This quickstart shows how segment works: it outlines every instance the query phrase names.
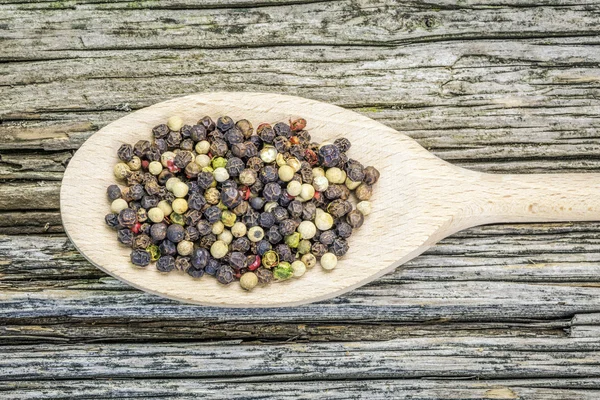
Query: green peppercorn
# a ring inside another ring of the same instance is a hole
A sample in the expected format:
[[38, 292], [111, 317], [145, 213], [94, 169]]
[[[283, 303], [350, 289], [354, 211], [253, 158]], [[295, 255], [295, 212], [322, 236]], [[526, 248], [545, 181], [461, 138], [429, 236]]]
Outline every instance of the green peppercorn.
[[302, 255], [309, 253], [311, 249], [311, 243], [310, 241], [305, 239], [300, 241], [298, 246], [297, 248], [297, 252]]
[[279, 257], [277, 253], [274, 251], [270, 250], [266, 252], [265, 253], [262, 258], [262, 265], [266, 268], [272, 268], [278, 264], [279, 264]]
[[150, 244], [146, 249], [149, 253], [151, 257], [151, 261], [157, 261], [160, 257], [160, 251], [158, 246], [154, 244]]
[[221, 221], [224, 225], [224, 226], [232, 228], [235, 223], [237, 218], [237, 217], [233, 212], [226, 210], [224, 210], [221, 215]]
[[290, 279], [293, 275], [293, 270], [290, 263], [283, 261], [282, 260], [273, 270], [273, 275], [275, 279], [280, 280], [285, 280]]

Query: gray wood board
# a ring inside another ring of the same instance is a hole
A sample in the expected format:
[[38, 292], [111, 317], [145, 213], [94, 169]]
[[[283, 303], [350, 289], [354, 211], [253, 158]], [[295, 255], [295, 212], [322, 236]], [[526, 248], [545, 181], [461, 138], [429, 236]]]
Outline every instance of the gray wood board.
[[73, 151], [99, 128], [133, 110], [167, 99], [199, 91], [249, 90], [300, 95], [349, 107], [411, 136], [440, 157], [461, 166], [489, 172], [522, 173], [589, 172], [599, 170], [600, 4], [596, 1], [389, 1], [238, 0], [216, 1], [53, 1], [6, 0], [0, 4], [0, 344], [0, 398], [48, 398], [207, 397], [308, 398], [350, 398], [489, 399], [493, 398], [598, 399], [598, 340], [600, 333], [600, 223], [486, 226], [458, 233], [396, 271], [367, 286], [327, 302], [290, 309], [256, 310], [207, 308], [183, 305], [133, 290], [90, 266], [74, 249], [63, 234], [57, 207], [60, 178]]

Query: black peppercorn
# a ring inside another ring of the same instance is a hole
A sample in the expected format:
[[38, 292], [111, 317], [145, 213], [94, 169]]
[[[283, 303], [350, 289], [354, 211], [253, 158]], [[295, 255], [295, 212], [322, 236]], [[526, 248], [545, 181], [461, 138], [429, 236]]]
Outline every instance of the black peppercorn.
[[266, 165], [260, 170], [258, 175], [260, 180], [264, 183], [275, 182], [278, 180], [278, 170], [275, 166], [271, 165]]
[[250, 241], [245, 237], [239, 237], [241, 238], [236, 238], [231, 244], [231, 250], [234, 251], [245, 253], [250, 249]]
[[242, 218], [242, 222], [249, 228], [251, 227], [258, 226], [258, 220], [260, 215], [257, 211], [250, 208]]
[[311, 253], [317, 258], [319, 258], [325, 254], [328, 250], [327, 246], [321, 243], [317, 242], [311, 246]]
[[262, 212], [259, 217], [258, 222], [259, 226], [266, 229], [271, 228], [276, 222], [275, 218], [273, 214], [269, 212]]
[[265, 184], [263, 191], [263, 195], [266, 201], [277, 201], [280, 197], [282, 193], [281, 187], [276, 183], [272, 182]]
[[264, 239], [256, 243], [256, 253], [262, 257], [266, 252], [272, 250], [272, 246], [270, 242]]
[[164, 223], [156, 223], [158, 224], [153, 224], [150, 229], [150, 234], [153, 240], [157, 242], [165, 239], [166, 238], [167, 230], [167, 225]]
[[121, 192], [120, 188], [116, 185], [110, 185], [109, 187], [108, 185], [107, 192], [108, 198], [112, 201], [121, 198]]
[[230, 283], [234, 281], [235, 279], [235, 275], [234, 271], [230, 266], [226, 265], [221, 265], [216, 272], [216, 277], [218, 282], [225, 285]]
[[310, 221], [310, 220], [314, 220], [314, 219], [316, 215], [316, 210], [317, 208], [315, 204], [311, 202], [307, 202], [303, 204], [302, 219]]
[[209, 251], [207, 249], [203, 248], [197, 248], [192, 252], [191, 259], [191, 265], [195, 268], [200, 269], [204, 268], [207, 264], [210, 257]]
[[148, 223], [143, 223], [140, 225], [139, 232], [140, 233], [145, 234], [150, 236], [150, 231], [152, 224]]
[[283, 136], [276, 136], [274, 140], [273, 141], [273, 145], [279, 153], [284, 153], [288, 152], [291, 146], [291, 142], [285, 137]]
[[181, 142], [182, 138], [181, 134], [179, 132], [175, 132], [172, 131], [166, 136], [165, 140], [168, 147], [169, 148], [177, 148]]
[[168, 240], [165, 239], [160, 243], [159, 248], [161, 255], [175, 255], [177, 252], [176, 245], [172, 242]]
[[124, 162], [130, 162], [133, 157], [133, 147], [129, 144], [122, 144], [118, 150], [117, 155], [120, 160]]
[[349, 213], [348, 213], [346, 217], [346, 221], [352, 228], [356, 229], [361, 227], [364, 221], [364, 217], [362, 213], [358, 210], [354, 210]]
[[289, 125], [285, 123], [281, 122], [274, 124], [273, 129], [274, 131], [277, 136], [281, 136], [289, 139], [291, 136], [291, 130]]
[[235, 270], [239, 270], [247, 266], [246, 263], [246, 256], [241, 252], [240, 252], [235, 251], [230, 253], [229, 261], [229, 265]]
[[251, 187], [250, 185], [251, 194], [255, 196], [258, 196], [264, 189], [264, 185], [261, 181], [257, 180]]
[[212, 246], [217, 239], [215, 235], [211, 233], [200, 238], [198, 245], [203, 248], [208, 249]]
[[128, 246], [132, 246], [133, 242], [134, 235], [132, 231], [127, 228], [123, 228], [125, 229], [119, 229], [117, 233], [117, 237], [119, 242], [123, 244]]
[[183, 125], [180, 130], [180, 132], [182, 135], [182, 136], [184, 139], [192, 137], [191, 136], [192, 126], [190, 125]]
[[205, 273], [206, 272], [202, 269], [197, 269], [193, 267], [191, 267], [187, 269], [186, 273], [193, 278], [201, 278]]
[[380, 175], [379, 171], [375, 168], [371, 166], [369, 166], [364, 169], [364, 175], [363, 182], [367, 184], [368, 185], [374, 185], [378, 180], [380, 176]]
[[140, 203], [142, 207], [148, 210], [152, 208], [156, 207], [160, 200], [157, 196], [153, 196], [148, 195], [144, 196], [143, 196]]
[[244, 142], [244, 136], [241, 130], [236, 127], [232, 127], [232, 128], [225, 132], [224, 137], [225, 135], [225, 140], [231, 145]]
[[213, 156], [218, 157], [222, 157], [226, 155], [226, 154], [229, 149], [227, 144], [224, 140], [219, 138], [215, 138], [211, 144], [210, 149]]
[[107, 225], [108, 226], [114, 229], [117, 229], [122, 227], [119, 225], [118, 216], [117, 214], [110, 213], [105, 216], [105, 221]]
[[174, 177], [173, 173], [168, 170], [169, 169], [165, 169], [158, 175], [157, 180], [160, 185], [165, 185], [168, 180], [173, 177]]
[[252, 142], [248, 141], [249, 142], [245, 142], [245, 150], [244, 157], [249, 158], [256, 157], [258, 154], [258, 149], [256, 145]]
[[350, 149], [351, 145], [351, 142], [346, 138], [339, 138], [334, 141], [334, 145], [338, 148], [340, 152], [346, 152]]
[[186, 230], [185, 237], [184, 241], [185, 240], [193, 242], [197, 241], [200, 237], [200, 235], [196, 227], [192, 226], [188, 226], [184, 229]]
[[302, 215], [303, 211], [303, 205], [300, 201], [296, 200], [292, 200], [294, 201], [291, 201], [287, 208], [289, 215], [293, 218], [298, 218]]
[[167, 125], [165, 124], [155, 126], [152, 130], [153, 136], [157, 139], [161, 139], [166, 137], [169, 133], [170, 131]]
[[192, 210], [187, 211], [184, 215], [185, 224], [189, 226], [194, 226], [198, 224], [198, 223], [202, 218], [202, 214], [197, 210], [192, 209]]
[[301, 179], [302, 177], [302, 182], [305, 183], [312, 184], [313, 178], [314, 178], [313, 173], [311, 168], [301, 168], [300, 173]]
[[328, 168], [330, 167], [334, 167], [338, 165], [340, 161], [340, 152], [337, 146], [333, 145], [325, 145], [320, 148], [318, 152], [319, 161], [323, 166]]
[[343, 190], [340, 185], [329, 185], [327, 189], [323, 192], [324, 195], [327, 199], [332, 200], [340, 198], [343, 194]]
[[178, 256], [175, 260], [175, 268], [181, 271], [187, 271], [191, 266], [190, 258], [186, 257]]
[[189, 131], [189, 137], [195, 142], [206, 140], [206, 133], [207, 135], [206, 129], [203, 125], [199, 124], [192, 126]]
[[323, 244], [327, 245], [331, 245], [337, 237], [336, 233], [332, 230], [328, 230], [322, 232], [319, 237], [319, 241]]
[[265, 238], [272, 244], [276, 244], [280, 243], [283, 239], [283, 237], [279, 230], [279, 226], [272, 226], [266, 233]]
[[249, 137], [247, 142], [245, 143], [252, 143], [256, 147], [257, 151], [263, 147], [263, 142], [261, 138], [256, 134], [254, 134]]
[[224, 134], [221, 132], [215, 129], [214, 131], [207, 133], [207, 140], [212, 143], [213, 141], [217, 139], [225, 141], [224, 140]]
[[240, 204], [242, 200], [240, 193], [237, 188], [237, 185], [234, 183], [232, 186], [224, 187], [221, 193], [221, 202], [227, 207], [231, 209], [234, 208]]
[[277, 201], [280, 206], [287, 208], [293, 199], [294, 198], [290, 196], [286, 193], [288, 192], [282, 192], [278, 200]]
[[222, 116], [217, 119], [217, 121], [216, 126], [219, 131], [224, 132], [225, 132], [231, 129], [234, 125], [234, 121], [228, 116]]
[[327, 208], [327, 212], [335, 218], [341, 218], [352, 210], [352, 205], [350, 202], [340, 199], [336, 199], [329, 204]]
[[171, 224], [167, 229], [167, 239], [174, 243], [178, 243], [184, 240], [185, 232], [184, 227], [178, 224]]
[[142, 199], [142, 197], [146, 194], [144, 188], [141, 184], [136, 184], [130, 187], [130, 196], [133, 200], [137, 201]]
[[181, 151], [176, 154], [176, 155], [173, 161], [174, 165], [181, 169], [184, 169], [189, 163], [193, 161], [194, 158], [191, 152], [187, 151]]
[[275, 246], [275, 250], [276, 252], [279, 256], [280, 261], [283, 261], [291, 263], [295, 260], [295, 257], [290, 248], [290, 247], [285, 244], [279, 244]]
[[246, 144], [244, 143], [236, 143], [231, 146], [231, 151], [233, 155], [240, 158], [245, 157], [246, 151]]
[[213, 120], [209, 116], [205, 116], [198, 121], [198, 125], [202, 125], [206, 130], [208, 132], [210, 132], [214, 130], [216, 126]]
[[152, 144], [148, 150], [144, 155], [144, 158], [149, 161], [159, 161], [161, 156], [161, 150], [156, 145]]
[[208, 222], [212, 224], [220, 220], [222, 212], [222, 211], [219, 207], [215, 206], [211, 206], [204, 211], [204, 215]]
[[198, 175], [197, 182], [199, 186], [203, 189], [207, 189], [212, 185], [214, 181], [214, 177], [212, 173], [208, 172], [200, 172]]
[[341, 238], [336, 238], [333, 242], [333, 243], [330, 247], [330, 252], [331, 252], [338, 257], [344, 256], [347, 252], [349, 250], [349, 246], [346, 240]]
[[206, 200], [202, 194], [198, 192], [197, 193], [193, 193], [189, 196], [188, 201], [188, 205], [189, 209], [193, 210], [197, 210], [200, 211], [207, 204]]
[[254, 197], [249, 200], [250, 207], [251, 207], [256, 210], [262, 210], [262, 209], [264, 206], [265, 202], [264, 198], [260, 197]]
[[257, 132], [257, 133], [263, 142], [268, 143], [272, 143], [276, 135], [272, 127], [268, 124], [263, 124], [258, 127]]
[[151, 256], [150, 253], [145, 250], [139, 249], [137, 249], [132, 251], [130, 257], [132, 264], [142, 267], [148, 266], [151, 260]]
[[207, 221], [206, 220], [202, 220], [197, 223], [196, 227], [201, 237], [209, 234], [212, 232], [212, 228], [211, 224]]
[[145, 249], [151, 244], [152, 244], [151, 240], [149, 236], [145, 234], [138, 234], [134, 239], [133, 244], [133, 248], [136, 249]]
[[359, 182], [363, 181], [364, 177], [365, 176], [363, 167], [358, 163], [354, 163], [347, 167], [346, 170], [347, 175], [348, 179], [353, 180], [351, 181]]
[[162, 255], [158, 260], [156, 264], [156, 268], [161, 272], [168, 272], [172, 271], [175, 267], [175, 258], [169, 255]]
[[250, 157], [246, 163], [247, 168], [251, 169], [258, 173], [263, 168], [264, 162], [258, 157]]
[[168, 146], [165, 140], [166, 139], [155, 139], [153, 142], [153, 146], [155, 146], [159, 153], [163, 153], [167, 151], [168, 150]]
[[312, 138], [308, 131], [304, 130], [299, 131], [294, 135], [298, 138], [299, 144], [305, 147], [310, 143]]
[[233, 157], [228, 160], [227, 161], [226, 167], [225, 167], [228, 173], [231, 177], [238, 177], [242, 170], [244, 170], [245, 166], [244, 162], [239, 158], [235, 157]]
[[195, 148], [194, 147], [195, 144], [191, 138], [187, 138], [183, 140], [182, 140], [179, 146], [180, 149], [186, 151], [191, 151]]
[[289, 214], [287, 210], [281, 206], [277, 206], [273, 208], [272, 212], [277, 222], [280, 222], [288, 218], [289, 218]]
[[131, 228], [136, 224], [137, 220], [137, 212], [130, 208], [126, 208], [121, 211], [118, 216], [118, 221], [120, 225], [124, 227]]
[[135, 156], [142, 158], [150, 148], [151, 144], [148, 140], [140, 140], [134, 145], [133, 150], [133, 152]]
[[287, 236], [292, 234], [297, 229], [298, 225], [293, 219], [288, 219], [281, 221], [279, 225], [279, 231], [283, 236]]
[[272, 271], [266, 268], [260, 267], [255, 272], [256, 275], [260, 284], [267, 284], [271, 282], [273, 278], [273, 274]]

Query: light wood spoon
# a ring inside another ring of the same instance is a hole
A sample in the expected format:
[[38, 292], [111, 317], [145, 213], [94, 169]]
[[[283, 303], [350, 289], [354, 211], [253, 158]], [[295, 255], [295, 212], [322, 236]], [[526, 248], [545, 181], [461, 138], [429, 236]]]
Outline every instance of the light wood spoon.
[[[151, 293], [186, 302], [214, 306], [241, 307], [273, 307], [298, 305], [334, 297], [372, 281], [422, 253], [439, 240], [465, 228], [492, 223], [600, 220], [599, 184], [600, 174], [563, 174], [507, 175], [479, 173], [454, 166], [434, 156], [409, 137], [362, 115], [333, 105], [298, 97], [271, 94], [230, 92], [226, 93], [202, 93], [166, 101], [135, 112], [104, 127], [85, 142], [70, 161], [62, 183], [60, 198], [62, 218], [66, 232], [77, 248], [90, 262], [109, 274], [135, 287]], [[235, 120], [246, 118], [256, 127], [263, 122], [272, 123], [302, 116], [308, 120], [307, 130], [317, 142], [345, 136], [353, 143], [348, 156], [379, 169], [381, 177], [375, 188], [372, 200], [373, 212], [349, 240], [350, 250], [332, 271], [326, 272], [318, 265], [300, 278], [275, 283], [246, 292], [236, 283], [224, 287], [209, 275], [197, 280], [181, 272], [159, 273], [153, 265], [146, 268], [133, 267], [129, 260], [130, 249], [118, 244], [115, 232], [105, 225], [104, 217], [110, 208], [105, 189], [114, 182], [113, 167], [118, 160], [116, 154], [120, 144], [151, 138], [151, 129], [174, 115], [182, 116], [186, 124], [193, 124], [205, 114], [214, 118], [227, 114]]]

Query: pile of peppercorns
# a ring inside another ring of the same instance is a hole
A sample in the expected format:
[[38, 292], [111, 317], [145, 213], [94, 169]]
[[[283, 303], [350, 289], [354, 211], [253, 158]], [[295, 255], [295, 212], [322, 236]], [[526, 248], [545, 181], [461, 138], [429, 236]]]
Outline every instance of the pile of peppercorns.
[[[124, 143], [118, 150], [119, 163], [114, 166], [115, 177], [127, 186], [110, 185], [107, 191], [112, 211], [104, 217], [106, 224], [117, 231], [118, 242], [132, 248], [131, 263], [143, 268], [155, 261], [157, 270], [165, 273], [175, 270], [183, 271], [195, 278], [213, 274], [222, 285], [238, 280], [244, 289], [250, 290], [257, 285], [301, 276], [319, 261], [323, 269], [330, 270], [336, 267], [338, 258], [348, 251], [348, 239], [354, 229], [360, 228], [371, 209], [370, 197], [380, 174], [373, 166], [366, 167], [345, 155], [351, 144], [346, 138], [340, 138], [331, 143], [314, 143], [305, 128], [306, 120], [298, 119], [288, 123], [260, 124], [255, 132], [251, 123], [244, 119], [235, 122], [228, 116], [219, 117], [216, 123], [206, 115], [195, 125], [184, 125], [182, 118], [175, 116], [152, 130], [154, 140], [140, 140], [133, 146]], [[356, 207], [351, 200], [358, 200]]]

